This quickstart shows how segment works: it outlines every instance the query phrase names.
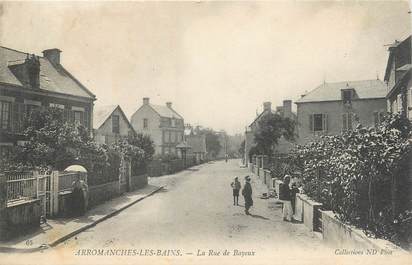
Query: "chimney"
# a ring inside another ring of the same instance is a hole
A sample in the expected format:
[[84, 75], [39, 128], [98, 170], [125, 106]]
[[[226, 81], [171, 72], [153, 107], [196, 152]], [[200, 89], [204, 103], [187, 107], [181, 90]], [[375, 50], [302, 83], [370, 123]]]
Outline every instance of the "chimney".
[[171, 109], [172, 107], [172, 102], [166, 102], [166, 106]]
[[291, 118], [292, 116], [292, 101], [290, 100], [284, 100], [283, 103], [283, 114], [284, 118]]
[[147, 97], [144, 97], [143, 100], [143, 105], [148, 105], [149, 104], [149, 100], [151, 100]]
[[263, 105], [263, 111], [269, 111], [270, 113], [271, 109], [271, 102], [264, 102]]
[[57, 49], [58, 48], [54, 48], [52, 49], [48, 49], [43, 51], [43, 56], [54, 65], [59, 65], [60, 63], [60, 56], [61, 50]]

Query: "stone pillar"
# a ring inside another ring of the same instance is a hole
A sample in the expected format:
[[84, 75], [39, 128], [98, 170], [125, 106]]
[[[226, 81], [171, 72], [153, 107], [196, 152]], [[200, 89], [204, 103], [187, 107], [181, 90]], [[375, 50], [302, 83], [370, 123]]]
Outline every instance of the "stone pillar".
[[4, 174], [0, 174], [0, 238], [2, 239], [7, 238], [7, 222], [6, 218], [7, 218], [6, 214], [7, 200], [7, 186], [6, 177]]
[[59, 171], [52, 171], [51, 175], [50, 176], [50, 216], [52, 217], [57, 215], [59, 210]]

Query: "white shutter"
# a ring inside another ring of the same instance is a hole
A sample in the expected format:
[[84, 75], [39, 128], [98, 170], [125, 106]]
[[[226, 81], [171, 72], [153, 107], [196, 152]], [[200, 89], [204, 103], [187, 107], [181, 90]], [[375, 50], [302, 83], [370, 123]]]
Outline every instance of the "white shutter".
[[322, 114], [322, 123], [323, 121], [322, 126], [323, 132], [327, 132], [328, 130], [328, 114]]
[[310, 114], [309, 117], [309, 128], [311, 132], [314, 132], [314, 114]]

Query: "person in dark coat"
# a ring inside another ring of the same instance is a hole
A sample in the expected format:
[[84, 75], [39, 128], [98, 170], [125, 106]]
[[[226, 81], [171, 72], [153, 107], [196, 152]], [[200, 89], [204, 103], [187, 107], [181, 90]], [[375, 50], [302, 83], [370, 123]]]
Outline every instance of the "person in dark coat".
[[283, 213], [282, 211], [283, 216], [283, 220], [291, 222], [293, 213], [291, 201], [291, 191], [290, 186], [289, 188], [291, 178], [289, 175], [285, 175], [283, 182], [284, 183], [280, 185], [279, 196], [279, 200], [283, 201]]
[[72, 184], [72, 189], [71, 200], [72, 202], [71, 209], [73, 216], [81, 216], [85, 214], [87, 208], [88, 192], [88, 187], [86, 183], [82, 180], [80, 179], [80, 175], [77, 175], [76, 179]]
[[233, 190], [233, 205], [238, 205], [239, 192], [241, 188], [241, 184], [238, 179], [238, 177], [235, 177], [234, 181], [231, 184], [231, 186]]
[[291, 202], [293, 213], [295, 213], [296, 198], [296, 194], [298, 194], [300, 192], [298, 187], [296, 183], [293, 183], [291, 186]]
[[242, 194], [244, 198], [245, 204], [245, 211], [246, 215], [250, 215], [249, 210], [252, 205], [253, 207], [252, 190], [252, 186], [251, 188], [250, 180], [251, 180], [249, 176], [248, 175], [245, 179], [246, 181], [244, 187], [242, 191]]

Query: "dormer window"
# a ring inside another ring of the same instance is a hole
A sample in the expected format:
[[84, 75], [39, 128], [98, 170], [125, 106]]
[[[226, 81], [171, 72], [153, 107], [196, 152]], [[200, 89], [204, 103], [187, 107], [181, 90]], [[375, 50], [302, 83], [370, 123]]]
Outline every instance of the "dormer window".
[[341, 91], [341, 95], [343, 104], [351, 104], [352, 102], [352, 101], [354, 94], [354, 90], [352, 89], [342, 89]]

